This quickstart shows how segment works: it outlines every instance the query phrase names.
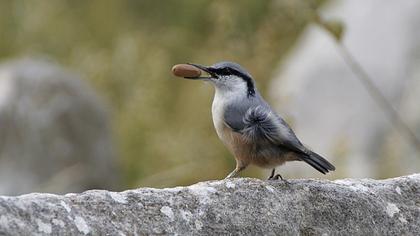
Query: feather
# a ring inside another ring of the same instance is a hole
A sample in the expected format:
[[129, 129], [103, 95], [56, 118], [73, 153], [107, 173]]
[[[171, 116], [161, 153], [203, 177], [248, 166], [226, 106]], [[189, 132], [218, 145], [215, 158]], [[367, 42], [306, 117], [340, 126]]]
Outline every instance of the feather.
[[231, 111], [230, 116], [225, 116], [225, 123], [235, 131], [242, 134], [243, 138], [249, 143], [253, 143], [262, 146], [269, 144], [282, 147], [284, 149], [297, 153], [300, 160], [304, 161], [319, 171], [324, 174], [336, 168], [324, 158], [308, 149], [301, 143], [292, 130], [282, 118], [277, 115], [267, 106], [263, 106], [255, 106], [248, 109], [241, 115], [241, 113]]

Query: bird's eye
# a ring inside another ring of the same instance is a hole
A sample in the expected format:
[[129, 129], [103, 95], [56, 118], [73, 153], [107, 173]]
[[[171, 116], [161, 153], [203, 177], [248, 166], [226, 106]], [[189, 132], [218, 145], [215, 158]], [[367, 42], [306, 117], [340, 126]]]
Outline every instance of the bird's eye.
[[226, 75], [232, 74], [231, 73], [231, 72], [229, 68], [227, 67], [226, 67], [222, 69], [222, 73]]

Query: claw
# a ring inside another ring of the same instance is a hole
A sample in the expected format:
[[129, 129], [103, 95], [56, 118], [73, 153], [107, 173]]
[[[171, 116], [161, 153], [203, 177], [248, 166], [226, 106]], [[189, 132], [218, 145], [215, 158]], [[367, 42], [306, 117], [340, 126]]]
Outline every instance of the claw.
[[270, 176], [269, 176], [267, 180], [277, 180], [281, 179], [282, 181], [288, 184], [289, 182], [285, 179], [279, 174], [276, 174], [275, 176], [275, 169], [273, 169]]

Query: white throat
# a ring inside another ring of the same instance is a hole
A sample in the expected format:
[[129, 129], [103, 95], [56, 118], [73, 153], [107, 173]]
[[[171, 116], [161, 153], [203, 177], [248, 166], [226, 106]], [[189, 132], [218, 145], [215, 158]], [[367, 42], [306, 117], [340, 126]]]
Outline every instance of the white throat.
[[230, 84], [229, 87], [225, 86], [215, 86], [215, 94], [212, 106], [213, 117], [215, 112], [215, 111], [224, 110], [225, 106], [226, 106], [232, 103], [236, 103], [236, 102], [240, 103], [242, 100], [247, 99], [247, 87], [246, 83], [236, 83], [234, 84]]
[[226, 87], [221, 87], [215, 86], [215, 94], [212, 105], [212, 115], [214, 126], [216, 130], [219, 137], [221, 138], [224, 123], [223, 118], [224, 120], [224, 113], [227, 106], [233, 103], [241, 103], [245, 99], [247, 99], [247, 88], [246, 83], [237, 83], [233, 86], [228, 88]]

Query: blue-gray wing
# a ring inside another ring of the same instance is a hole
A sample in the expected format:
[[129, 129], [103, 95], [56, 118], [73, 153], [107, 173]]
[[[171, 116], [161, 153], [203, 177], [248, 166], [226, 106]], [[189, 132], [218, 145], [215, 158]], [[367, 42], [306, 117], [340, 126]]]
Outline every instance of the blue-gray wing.
[[305, 153], [306, 148], [300, 142], [292, 130], [283, 119], [274, 113], [269, 107], [263, 106], [254, 106], [241, 113], [239, 112], [230, 112], [226, 113], [224, 119], [226, 124], [235, 131], [242, 134], [248, 142], [265, 144], [269, 143], [282, 146], [294, 152]]
[[225, 113], [224, 120], [225, 124], [230, 127], [235, 132], [242, 134], [242, 136], [247, 142], [255, 144], [261, 144], [262, 147], [268, 145], [266, 144], [279, 146], [299, 154], [298, 156], [300, 160], [304, 161], [319, 171], [324, 174], [335, 169], [335, 167], [324, 158], [316, 153], [305, 148], [285, 121], [271, 110], [269, 106], [254, 106], [246, 110], [229, 110]]

